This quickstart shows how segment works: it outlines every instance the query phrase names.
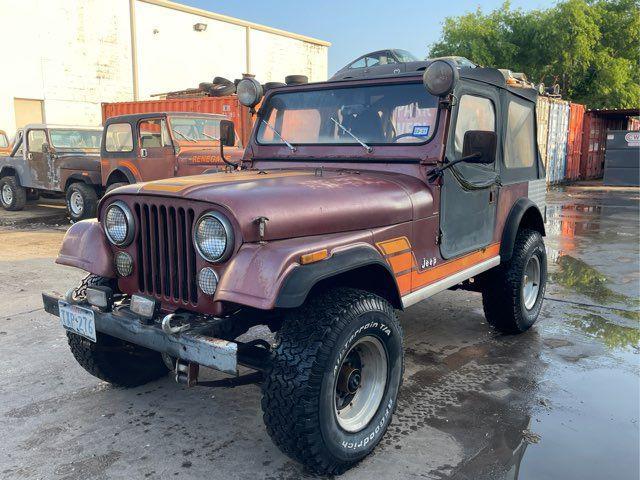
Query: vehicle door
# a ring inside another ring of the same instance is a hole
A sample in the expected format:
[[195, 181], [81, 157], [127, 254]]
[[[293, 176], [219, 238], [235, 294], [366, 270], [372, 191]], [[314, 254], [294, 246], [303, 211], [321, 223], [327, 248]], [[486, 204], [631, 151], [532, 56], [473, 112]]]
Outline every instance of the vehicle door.
[[[495, 158], [493, 164], [478, 164], [461, 162], [445, 171], [441, 191], [440, 215], [441, 255], [446, 259], [456, 257], [488, 246], [493, 240], [499, 179], [498, 174], [502, 153], [501, 144], [498, 140]], [[446, 148], [446, 160], [453, 161], [462, 157], [464, 136], [466, 132], [475, 130], [496, 132], [499, 139], [501, 138], [502, 122], [497, 121], [501, 116], [498, 88], [485, 85], [461, 84], [455, 93], [456, 102], [452, 112], [452, 118]]]
[[142, 176], [142, 180], [147, 181], [167, 178], [175, 176], [177, 165], [175, 152], [167, 126], [167, 122], [165, 118], [149, 118], [138, 121], [138, 168]]
[[402, 63], [401, 65], [391, 51], [381, 51], [365, 56], [366, 66], [364, 70], [364, 76], [373, 75], [398, 74], [402, 72]]
[[30, 129], [27, 134], [26, 153], [27, 166], [32, 176], [32, 186], [35, 188], [50, 190], [52, 186], [52, 172], [53, 164], [51, 166], [52, 156], [43, 152], [43, 144], [49, 143], [46, 130], [44, 129]]

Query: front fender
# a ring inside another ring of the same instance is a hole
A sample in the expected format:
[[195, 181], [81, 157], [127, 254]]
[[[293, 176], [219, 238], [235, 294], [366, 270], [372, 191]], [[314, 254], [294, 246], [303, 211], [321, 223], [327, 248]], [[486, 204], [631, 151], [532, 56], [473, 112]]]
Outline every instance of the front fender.
[[115, 273], [112, 252], [108, 244], [101, 225], [96, 219], [90, 219], [75, 223], [70, 227], [64, 237], [60, 251], [56, 260], [57, 264], [75, 267], [106, 278], [115, 278]]
[[[285, 298], [280, 298], [280, 294], [287, 285], [295, 287], [288, 279], [293, 271], [327, 262], [336, 255], [353, 248], [366, 248], [374, 251], [371, 231], [362, 231], [320, 236], [298, 238], [262, 243], [245, 243], [230, 262], [221, 276], [215, 296], [215, 300], [238, 304], [266, 310], [282, 306], [289, 307], [304, 300], [307, 288], [313, 283], [309, 280], [308, 285], [291, 288], [287, 287], [288, 297], [285, 305], [281, 304]], [[301, 266], [299, 262], [301, 255], [314, 252], [327, 248], [329, 255], [328, 259], [306, 266]]]

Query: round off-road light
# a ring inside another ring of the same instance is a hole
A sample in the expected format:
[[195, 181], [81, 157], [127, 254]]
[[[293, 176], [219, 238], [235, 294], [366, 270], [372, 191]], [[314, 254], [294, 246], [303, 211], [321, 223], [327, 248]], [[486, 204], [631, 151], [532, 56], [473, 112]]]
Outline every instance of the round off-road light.
[[133, 240], [134, 228], [132, 215], [130, 210], [124, 202], [116, 201], [107, 208], [103, 223], [104, 230], [110, 242], [118, 246], [126, 246]]
[[231, 252], [234, 243], [233, 230], [227, 218], [216, 212], [209, 212], [201, 216], [197, 222], [194, 231], [194, 243], [201, 256], [206, 260], [212, 262], [219, 262], [225, 260]]
[[263, 95], [263, 88], [261, 84], [253, 78], [245, 78], [238, 83], [236, 91], [239, 102], [248, 107], [254, 107], [259, 103]]
[[423, 83], [428, 92], [434, 96], [441, 97], [446, 95], [452, 92], [459, 78], [459, 74], [457, 66], [452, 61], [440, 59], [434, 61], [428, 65], [423, 75]]
[[209, 267], [206, 267], [199, 271], [198, 278], [198, 286], [202, 292], [208, 295], [213, 295], [217, 289], [218, 279], [217, 275], [213, 269]]
[[133, 271], [133, 259], [128, 253], [124, 252], [118, 252], [115, 257], [115, 264], [118, 275], [122, 277], [126, 277], [130, 275]]

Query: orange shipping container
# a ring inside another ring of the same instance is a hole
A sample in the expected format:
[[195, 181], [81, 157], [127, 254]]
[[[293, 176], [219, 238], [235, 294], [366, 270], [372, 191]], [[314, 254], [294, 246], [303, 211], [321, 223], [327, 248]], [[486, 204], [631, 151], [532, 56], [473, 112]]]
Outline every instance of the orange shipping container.
[[571, 103], [567, 145], [567, 155], [565, 177], [566, 180], [577, 180], [580, 175], [580, 161], [582, 142], [583, 120], [584, 120], [585, 106], [577, 103]]
[[107, 118], [122, 115], [142, 113], [165, 112], [188, 112], [222, 114], [234, 122], [236, 131], [244, 146], [246, 146], [251, 133], [252, 123], [252, 118], [247, 107], [242, 106], [239, 102], [236, 95], [230, 95], [221, 97], [209, 97], [175, 98], [139, 101], [107, 103], [102, 103], [102, 117], [103, 125]]

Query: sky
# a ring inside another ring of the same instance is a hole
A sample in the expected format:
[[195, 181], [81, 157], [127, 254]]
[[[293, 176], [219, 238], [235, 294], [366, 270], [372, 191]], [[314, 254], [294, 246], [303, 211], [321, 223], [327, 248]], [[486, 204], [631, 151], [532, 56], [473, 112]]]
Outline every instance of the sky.
[[[260, 0], [174, 0], [184, 4], [223, 14], [331, 42], [329, 50], [329, 75], [364, 53], [385, 48], [399, 48], [408, 50], [419, 58], [425, 58], [430, 45], [439, 39], [443, 22], [446, 17], [460, 15], [474, 10], [479, 7], [487, 11], [499, 7], [505, 0], [473, 1], [466, 0], [450, 1], [390, 0]], [[546, 8], [557, 2], [549, 0], [512, 0], [512, 7], [525, 9]]]

